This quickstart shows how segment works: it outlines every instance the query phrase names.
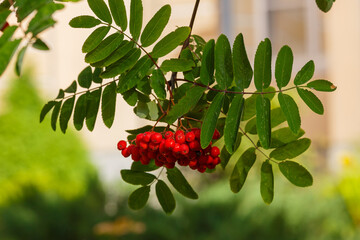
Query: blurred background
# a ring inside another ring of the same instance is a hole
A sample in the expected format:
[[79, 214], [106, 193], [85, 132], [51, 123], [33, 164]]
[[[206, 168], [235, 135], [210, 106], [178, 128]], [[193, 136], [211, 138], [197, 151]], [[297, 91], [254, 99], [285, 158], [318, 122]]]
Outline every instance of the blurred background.
[[[293, 186], [276, 171], [275, 176], [275, 201], [269, 206], [262, 202], [259, 189], [259, 161], [250, 172], [248, 180], [239, 194], [233, 194], [230, 190], [228, 179], [231, 166], [225, 171], [219, 168], [214, 174], [187, 173], [191, 182], [199, 193], [200, 201], [190, 201], [176, 194], [177, 208], [171, 216], [165, 216], [154, 197], [145, 209], [136, 212], [128, 209], [127, 198], [134, 187], [123, 183], [119, 173], [121, 169], [130, 167], [131, 161], [123, 158], [116, 148], [116, 143], [121, 139], [126, 139], [125, 130], [139, 127], [147, 123], [135, 116], [129, 106], [119, 97], [114, 126], [108, 130], [99, 118], [93, 133], [85, 129], [80, 132], [68, 131], [65, 135], [51, 130], [49, 121], [39, 124], [39, 114], [42, 106], [56, 95], [59, 88], [67, 87], [85, 66], [80, 47], [92, 30], [72, 29], [67, 25], [71, 18], [83, 14], [91, 14], [86, 1], [69, 4], [55, 16], [58, 22], [56, 26], [40, 36], [51, 46], [51, 52], [28, 51], [25, 61], [25, 75], [16, 79], [11, 66], [0, 82], [0, 239], [167, 239], [322, 239], [327, 240], [350, 239], [360, 239], [360, 118], [358, 89], [360, 89], [360, 6], [359, 0], [336, 1], [332, 10], [326, 14], [318, 10], [314, 0], [201, 0], [193, 32], [209, 40], [224, 32], [232, 42], [238, 33], [243, 33], [249, 57], [252, 63], [258, 43], [266, 37], [272, 40], [274, 60], [280, 48], [287, 43], [294, 51], [294, 72], [298, 71], [308, 60], [314, 59], [316, 68], [315, 77], [333, 82], [338, 88], [334, 93], [318, 94], [325, 106], [325, 115], [315, 115], [306, 105], [301, 105], [302, 127], [313, 143], [308, 152], [298, 160], [314, 174], [314, 186], [302, 189]], [[172, 16], [164, 35], [178, 26], [188, 25], [195, 0], [144, 0], [144, 23], [164, 4], [172, 4]], [[234, 164], [236, 154], [229, 165]]]

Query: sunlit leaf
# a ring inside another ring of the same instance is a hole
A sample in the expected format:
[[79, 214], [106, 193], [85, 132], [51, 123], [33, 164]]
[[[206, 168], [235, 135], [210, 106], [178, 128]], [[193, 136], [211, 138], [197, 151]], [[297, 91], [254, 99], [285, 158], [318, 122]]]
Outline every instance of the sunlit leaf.
[[161, 70], [165, 72], [170, 72], [168, 71], [177, 72], [183, 72], [191, 70], [195, 65], [194, 61], [190, 60], [182, 59], [170, 59], [164, 61], [161, 66]]
[[159, 69], [157, 69], [152, 72], [151, 80], [150, 78], [150, 84], [158, 98], [164, 100], [162, 99], [166, 99], [166, 97], [165, 84], [166, 80], [161, 70]]
[[122, 43], [124, 35], [118, 33], [114, 33], [103, 40], [95, 49], [85, 55], [85, 62], [90, 63], [98, 62], [99, 61], [104, 59], [114, 52], [120, 45]]
[[82, 51], [83, 53], [87, 53], [95, 49], [102, 41], [108, 33], [110, 29], [110, 27], [104, 26], [102, 26], [93, 31], [88, 37], [85, 41], [82, 47]]
[[110, 10], [116, 24], [121, 27], [121, 28], [124, 32], [127, 28], [127, 17], [125, 5], [123, 0], [108, 0], [109, 4]]
[[100, 19], [110, 24], [112, 23], [112, 18], [109, 10], [107, 6], [103, 0], [87, 0], [89, 6], [96, 16]]
[[130, 14], [129, 29], [132, 36], [135, 41], [137, 41], [140, 35], [142, 26], [143, 18], [143, 9], [142, 0], [131, 0], [130, 7]]

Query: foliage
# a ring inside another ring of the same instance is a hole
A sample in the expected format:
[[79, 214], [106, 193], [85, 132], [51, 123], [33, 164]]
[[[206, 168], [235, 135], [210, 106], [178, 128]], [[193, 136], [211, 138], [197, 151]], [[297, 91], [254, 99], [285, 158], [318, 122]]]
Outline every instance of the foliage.
[[[282, 174], [292, 183], [301, 187], [311, 186], [313, 181], [311, 174], [300, 164], [291, 160], [304, 152], [310, 145], [310, 139], [302, 138], [301, 119], [297, 103], [287, 92], [296, 89], [300, 97], [315, 113], [323, 114], [324, 110], [321, 102], [311, 90], [331, 92], [337, 88], [327, 80], [312, 80], [315, 67], [313, 61], [309, 61], [295, 76], [292, 86], [288, 86], [292, 78], [293, 53], [289, 46], [283, 46], [277, 55], [274, 73], [277, 89], [271, 86], [273, 73], [271, 66], [273, 53], [270, 38], [259, 43], [252, 67], [247, 56], [244, 37], [239, 33], [232, 47], [228, 38], [224, 35], [206, 42], [201, 36], [191, 35], [193, 20], [189, 27], [180, 27], [160, 38], [169, 20], [171, 13], [171, 5], [164, 5], [143, 27], [143, 6], [141, 0], [130, 0], [130, 11], [126, 11], [124, 0], [110, 1], [106, 4], [104, 0], [87, 0], [89, 6], [95, 16], [83, 15], [74, 18], [69, 22], [70, 27], [87, 29], [96, 28], [85, 41], [82, 50], [85, 54], [85, 62], [89, 64], [66, 89], [60, 89], [57, 97], [46, 104], [40, 113], [40, 123], [51, 111], [51, 127], [56, 130], [58, 121], [61, 132], [66, 133], [71, 118], [76, 129], [81, 130], [85, 122], [89, 131], [95, 128], [96, 118], [100, 110], [104, 124], [109, 128], [114, 124], [116, 107], [116, 100], [119, 93], [133, 109], [137, 116], [156, 122], [150, 130], [154, 130], [158, 123], [166, 125], [166, 131], [174, 127], [187, 131], [195, 127], [201, 127], [200, 145], [204, 151], [211, 143], [214, 131], [223, 127], [224, 144], [220, 144], [224, 169], [230, 157], [242, 143], [241, 139], [246, 139], [252, 143], [250, 151], [254, 148], [256, 153], [251, 154], [251, 159], [262, 161], [260, 190], [263, 200], [268, 204], [272, 202], [274, 194], [274, 180], [273, 167], [278, 166]], [[56, 23], [51, 16], [55, 11], [62, 9], [63, 5], [54, 3], [50, 0], [33, 1], [17, 0], [13, 6], [3, 3], [5, 22], [12, 9], [21, 23], [32, 11], [38, 11], [30, 22], [26, 32], [31, 34], [29, 44], [34, 40], [38, 49], [46, 49], [46, 44], [37, 38], [37, 34]], [[137, 196], [148, 197], [149, 187], [156, 182], [156, 195], [164, 210], [169, 213], [176, 207], [172, 193], [165, 182], [145, 171], [131, 171], [133, 179], [123, 172], [122, 176], [125, 181], [143, 186], [131, 195], [130, 201]], [[8, 62], [20, 43], [21, 39], [10, 40], [16, 26], [6, 28], [2, 37], [6, 51], [0, 56], [5, 64], [0, 64], [0, 75], [6, 67]], [[252, 165], [250, 160], [246, 168], [236, 165], [233, 172], [232, 187], [236, 191], [240, 190]], [[319, 8], [325, 12], [331, 9], [333, 0], [315, 0]], [[287, 122], [288, 128], [278, 135], [274, 146], [272, 134], [284, 127], [283, 122]], [[162, 59], [181, 46], [179, 58]], [[20, 71], [25, 49], [19, 52], [16, 70]], [[272, 109], [272, 100], [276, 96], [281, 109]], [[141, 207], [145, 202], [129, 203], [137, 208]], [[253, 79], [256, 92], [248, 91]], [[170, 80], [165, 79], [167, 72], [172, 72]], [[199, 1], [195, 2], [194, 13], [195, 17]], [[133, 140], [135, 136], [129, 136], [129, 141]], [[177, 76], [182, 72], [183, 78]], [[226, 118], [225, 123], [219, 120]]]

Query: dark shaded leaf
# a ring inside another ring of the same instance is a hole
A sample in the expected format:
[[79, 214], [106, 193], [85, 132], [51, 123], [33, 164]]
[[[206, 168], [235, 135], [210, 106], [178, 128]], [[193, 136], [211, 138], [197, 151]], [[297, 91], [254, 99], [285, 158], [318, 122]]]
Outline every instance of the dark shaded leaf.
[[299, 187], [307, 187], [312, 185], [313, 183], [313, 179], [311, 175], [306, 168], [305, 168], [298, 163], [297, 162], [289, 161], [283, 161], [279, 163], [279, 168], [283, 175], [293, 184]]
[[77, 89], [77, 82], [75, 81], [73, 81], [69, 87], [64, 90], [64, 92], [69, 93], [75, 93]]
[[109, 4], [110, 10], [116, 24], [121, 27], [122, 31], [125, 31], [127, 28], [127, 17], [125, 5], [123, 0], [108, 0]]
[[60, 99], [64, 98], [65, 94], [64, 90], [63, 89], [59, 89], [58, 95], [57, 95], [56, 99]]
[[112, 23], [112, 18], [109, 10], [107, 6], [103, 0], [87, 0], [89, 6], [96, 16], [100, 19], [110, 24]]
[[170, 59], [164, 61], [161, 66], [161, 70], [165, 72], [170, 72], [168, 71], [177, 72], [183, 72], [191, 70], [195, 65], [194, 61], [190, 60], [182, 59]]
[[[145, 126], [137, 129], [127, 130], [125, 131], [128, 133], [134, 135], [148, 131], [150, 131], [153, 127], [154, 126], [147, 125]], [[167, 128], [163, 127], [155, 127], [154, 130], [156, 132], [161, 132], [165, 130]]]
[[235, 96], [235, 97], [232, 102], [229, 110], [227, 116], [225, 124], [224, 135], [225, 145], [229, 153], [233, 153], [234, 151], [234, 145], [236, 140], [237, 134], [239, 128], [241, 117], [243, 112], [244, 102], [243, 95], [238, 94], [240, 95]]
[[141, 36], [141, 42], [143, 47], [145, 47], [149, 46], [155, 42], [160, 36], [168, 22], [171, 14], [171, 9], [170, 5], [164, 5], [152, 18], [145, 27]]
[[146, 165], [142, 164], [140, 161], [134, 161], [131, 166], [131, 169], [132, 171], [147, 172], [153, 171], [159, 168], [159, 167], [155, 165], [155, 161], [150, 161], [150, 163]]
[[230, 44], [228, 39], [225, 35], [221, 34], [217, 40], [215, 47], [215, 70], [216, 68], [215, 74], [216, 80], [218, 84], [221, 89], [226, 89], [231, 86], [233, 79], [233, 67], [231, 49]]
[[156, 195], [161, 206], [165, 212], [165, 213], [170, 214], [172, 213], [176, 206], [176, 204], [175, 200], [171, 191], [164, 181], [160, 180], [159, 179], [155, 187], [156, 189]]
[[324, 12], [328, 12], [331, 8], [333, 4], [336, 1], [334, 0], [316, 0], [316, 5], [317, 3], [318, 8]]
[[98, 111], [99, 109], [101, 96], [102, 90], [101, 88], [98, 89], [91, 92], [87, 99], [86, 121], [86, 124], [89, 131], [92, 131], [94, 128], [97, 117]]
[[100, 20], [93, 17], [91, 16], [84, 15], [73, 18], [69, 23], [69, 25], [74, 28], [92, 28], [100, 24], [101, 22]]
[[40, 123], [42, 122], [49, 111], [55, 106], [56, 102], [57, 101], [49, 101], [49, 102], [45, 104], [41, 111], [40, 116]]
[[111, 82], [111, 84], [107, 85], [104, 90], [102, 97], [102, 102], [101, 106], [102, 114], [102, 118], [105, 125], [109, 128], [112, 126], [114, 119], [115, 115], [116, 103], [116, 95], [117, 97], [116, 88], [116, 84], [115, 82]]
[[239, 34], [235, 39], [233, 46], [233, 57], [234, 77], [236, 86], [243, 90], [249, 87], [252, 79], [253, 73], [253, 71], [248, 58], [245, 47], [243, 36], [242, 34]]
[[130, 14], [129, 29], [132, 36], [135, 41], [137, 41], [140, 35], [142, 26], [143, 18], [143, 8], [142, 1], [140, 0], [131, 0], [130, 7]]
[[270, 111], [271, 107], [270, 106], [270, 100], [260, 95], [257, 96], [256, 105], [256, 124], [260, 142], [263, 147], [263, 148], [267, 149], [270, 147], [271, 135], [271, 120], [270, 115], [271, 117]]
[[[273, 109], [272, 109], [270, 114], [271, 124], [271, 128], [273, 128], [277, 126], [286, 121], [286, 119], [281, 109], [282, 108], [275, 108]], [[256, 121], [256, 117], [248, 121], [248, 122], [245, 127], [245, 132], [247, 132], [251, 134], [257, 134]], [[271, 141], [271, 146], [272, 144], [272, 139]]]
[[20, 76], [22, 67], [23, 60], [25, 53], [27, 49], [27, 46], [23, 47], [19, 52], [17, 58], [16, 65], [15, 70], [16, 68], [16, 73], [19, 77]]
[[152, 73], [152, 75], [150, 81], [150, 85], [153, 89], [158, 98], [163, 100], [166, 99], [166, 95], [165, 86], [166, 80], [161, 70], [159, 69], [155, 69]]
[[225, 146], [224, 146], [221, 151], [220, 156], [222, 169], [223, 168], [224, 170], [227, 165], [232, 155], [228, 152]]
[[318, 97], [313, 93], [312, 92], [305, 89], [297, 88], [297, 91], [299, 95], [309, 108], [316, 113], [322, 115], [324, 112], [324, 108], [322, 103]]
[[274, 193], [274, 179], [272, 166], [267, 159], [262, 165], [261, 168], [261, 175], [260, 192], [264, 202], [268, 204], [269, 204], [273, 201]]
[[96, 83], [101, 84], [102, 82], [102, 77], [101, 79], [100, 75], [102, 72], [102, 68], [95, 68], [94, 72], [93, 73], [92, 79], [94, 83]]
[[250, 148], [244, 152], [239, 159], [236, 164], [230, 177], [230, 187], [231, 189], [234, 193], [238, 193], [242, 188], [246, 180], [248, 174], [256, 159], [255, 148]]
[[[256, 115], [256, 99], [258, 94], [252, 94], [251, 96], [245, 99], [245, 103], [244, 108], [245, 108], [242, 121], [243, 119], [244, 121], [249, 119]], [[267, 88], [262, 91], [268, 94], [263, 94], [264, 97], [269, 99], [271, 101], [275, 95], [275, 88], [271, 87]], [[258, 92], [260, 91], [255, 91]], [[269, 93], [270, 92], [272, 93]]]
[[314, 63], [311, 59], [309, 62], [307, 62], [297, 74], [294, 80], [294, 84], [296, 85], [300, 85], [305, 83], [309, 81], [313, 76], [314, 75], [315, 67]]
[[50, 49], [45, 42], [44, 43], [41, 39], [37, 38], [35, 42], [32, 44], [32, 48], [33, 47], [39, 50], [43, 50], [45, 51], [50, 50]]
[[172, 107], [165, 119], [167, 123], [171, 124], [177, 120], [177, 119], [190, 111], [197, 103], [199, 101], [205, 90], [205, 88], [197, 86], [196, 86], [189, 89], [184, 97], [182, 97], [176, 105]]
[[294, 134], [291, 130], [290, 128], [286, 127], [273, 131], [272, 134], [271, 143], [271, 147], [269, 148], [277, 148], [284, 145], [289, 143], [295, 141], [301, 137], [305, 134], [304, 130], [300, 129], [298, 133], [299, 134]]
[[265, 40], [260, 43], [257, 49], [255, 57], [254, 70], [254, 79], [255, 85], [257, 90], [261, 92], [263, 89], [269, 87], [271, 82], [271, 62], [272, 52], [271, 43], [270, 41], [267, 37]]
[[97, 67], [107, 67], [116, 62], [125, 56], [133, 49], [135, 50], [133, 47], [133, 43], [125, 40], [126, 41], [123, 41], [117, 49], [106, 58], [98, 62], [93, 63], [90, 65]]
[[61, 108], [59, 120], [60, 128], [63, 133], [65, 133], [67, 129], [69, 120], [71, 116], [74, 106], [75, 96], [73, 96], [65, 101], [63, 104]]
[[278, 99], [280, 104], [280, 106], [287, 120], [288, 124], [290, 128], [295, 134], [298, 133], [299, 129], [300, 129], [301, 121], [299, 111], [296, 103], [291, 96], [284, 94], [280, 92], [278, 95]]
[[307, 138], [302, 138], [279, 147], [274, 150], [270, 153], [270, 158], [273, 158], [277, 160], [281, 160], [292, 159], [300, 155], [308, 149], [311, 144], [311, 140]]
[[184, 196], [191, 199], [198, 199], [198, 195], [193, 189], [181, 172], [177, 167], [171, 169], [167, 169], [167, 177], [170, 182], [176, 190]]
[[91, 94], [88, 92], [86, 93], [81, 95], [77, 100], [75, 106], [73, 120], [74, 125], [76, 130], [80, 131], [82, 129], [86, 115], [87, 107], [87, 97]]
[[145, 186], [137, 189], [133, 192], [131, 194], [129, 197], [128, 202], [129, 207], [134, 210], [138, 210], [143, 208], [146, 204], [149, 198], [150, 188], [150, 186]]
[[200, 82], [205, 85], [207, 85], [211, 84], [214, 80], [214, 71], [215, 65], [214, 67], [215, 55], [215, 40], [211, 38], [205, 45], [203, 50], [203, 54], [202, 63], [200, 71]]
[[0, 49], [0, 76], [1, 76], [7, 67], [12, 58], [16, 51], [21, 41], [21, 39], [17, 39], [19, 40], [10, 41], [6, 42]]
[[78, 76], [78, 82], [80, 86], [84, 88], [88, 88], [90, 87], [92, 82], [93, 76], [92, 70], [90, 66], [89, 66], [82, 70], [82, 71]]
[[118, 33], [114, 33], [103, 40], [95, 49], [85, 55], [85, 62], [90, 63], [92, 63], [100, 61], [104, 59], [114, 52], [120, 45], [122, 43], [124, 35]]
[[144, 186], [149, 184], [155, 180], [157, 178], [153, 175], [148, 173], [136, 171], [128, 170], [121, 170], [120, 172], [123, 180], [128, 183], [130, 184], [137, 185], [142, 185]]
[[188, 27], [179, 27], [174, 31], [170, 33], [163, 38], [155, 45], [151, 54], [150, 55], [155, 58], [159, 58], [164, 56], [171, 52], [172, 51], [181, 44], [181, 42], [185, 41], [189, 35], [190, 33], [190, 28]]
[[216, 123], [219, 117], [220, 112], [223, 104], [225, 95], [222, 93], [218, 93], [210, 105], [206, 113], [202, 123], [200, 139], [201, 148], [204, 149], [209, 145], [211, 141], [216, 127]]
[[277, 57], [275, 67], [275, 76], [278, 88], [280, 89], [288, 85], [288, 84], [290, 80], [292, 71], [293, 63], [293, 53], [290, 47], [286, 45], [280, 49], [280, 50]]
[[62, 102], [60, 101], [58, 102], [56, 102], [55, 106], [52, 112], [51, 119], [51, 126], [54, 131], [56, 130], [56, 125], [60, 110]]
[[108, 33], [110, 29], [110, 27], [104, 26], [102, 26], [93, 31], [88, 37], [85, 41], [82, 47], [82, 51], [83, 53], [87, 53], [95, 49], [102, 41]]
[[308, 83], [307, 86], [308, 87], [317, 91], [331, 92], [336, 90], [337, 87], [335, 86], [330, 82], [326, 80], [318, 79], [320, 80], [315, 80], [311, 82]]

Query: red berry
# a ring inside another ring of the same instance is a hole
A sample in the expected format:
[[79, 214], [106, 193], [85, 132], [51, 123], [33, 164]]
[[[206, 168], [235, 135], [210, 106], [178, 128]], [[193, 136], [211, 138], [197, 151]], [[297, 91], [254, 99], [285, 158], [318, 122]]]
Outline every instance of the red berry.
[[204, 173], [206, 171], [206, 167], [204, 166], [199, 166], [197, 170], [202, 173]]
[[181, 144], [180, 146], [181, 154], [183, 155], [187, 155], [189, 152], [189, 148], [187, 144]]
[[162, 140], [163, 139], [161, 134], [159, 133], [156, 133], [152, 134], [151, 138], [151, 142], [156, 143], [157, 143], [157, 144], [161, 142]]
[[180, 134], [175, 135], [175, 139], [176, 143], [182, 144], [185, 143], [185, 135], [182, 133], [178, 133]]
[[137, 135], [136, 138], [136, 142], [140, 143], [141, 142], [143, 138], [143, 134], [141, 133]]
[[196, 137], [195, 138], [195, 133], [191, 131], [191, 132], [186, 133], [185, 137], [186, 141], [190, 143], [190, 142], [194, 141]]
[[216, 128], [215, 130], [212, 138], [215, 139], [219, 139], [220, 138], [220, 134], [218, 130]]
[[151, 159], [144, 155], [144, 156], [141, 157], [140, 162], [144, 165], [148, 165]]
[[152, 133], [148, 132], [144, 132], [146, 133], [143, 133], [143, 136], [142, 141], [145, 142], [150, 142], [151, 137]]
[[199, 142], [195, 140], [195, 141], [190, 142], [189, 145], [190, 149], [194, 151], [197, 151], [201, 149], [201, 146]]
[[118, 150], [122, 150], [125, 149], [127, 144], [126, 141], [122, 140], [118, 142], [117, 146]]
[[172, 131], [167, 131], [164, 136], [166, 140], [167, 139], [172, 138], [174, 135]]
[[214, 165], [218, 165], [221, 161], [219, 157], [217, 157], [213, 159], [213, 163]]
[[155, 159], [157, 155], [157, 152], [152, 151], [148, 151], [147, 154], [147, 156], [151, 159]]
[[131, 156], [132, 160], [137, 161], [139, 161], [141, 157], [139, 153], [135, 154], [132, 154]]
[[172, 155], [168, 155], [170, 156], [166, 157], [166, 161], [169, 163], [175, 163], [177, 159], [173, 156]]
[[219, 156], [220, 152], [219, 148], [215, 146], [213, 147], [212, 147], [210, 152], [212, 157], [216, 157]]
[[130, 156], [130, 153], [129, 148], [126, 148], [122, 150], [122, 155], [126, 158]]
[[197, 156], [196, 152], [192, 151], [190, 151], [188, 155], [188, 159], [190, 160], [194, 160], [198, 157]]
[[190, 162], [188, 159], [183, 158], [178, 160], [178, 164], [181, 166], [185, 166], [189, 165], [189, 161]]
[[208, 157], [204, 155], [200, 156], [200, 157], [198, 161], [200, 165], [205, 165], [207, 163]]
[[171, 169], [175, 167], [175, 163], [165, 163], [165, 167], [169, 169]]
[[208, 155], [206, 164], [209, 165], [209, 164], [213, 164], [213, 162], [214, 160], [212, 156], [209, 156]]
[[201, 130], [198, 128], [194, 129], [193, 130], [193, 131], [197, 140], [201, 140], [200, 139]]
[[172, 150], [174, 154], [180, 154], [181, 150], [180, 145], [179, 143], [175, 143], [174, 148]]
[[145, 142], [140, 142], [140, 148], [144, 150], [148, 149], [148, 144]]
[[166, 139], [165, 142], [165, 148], [169, 150], [172, 150], [174, 148], [175, 144], [175, 140], [173, 139]]
[[180, 134], [184, 135], [184, 132], [181, 130], [177, 130], [175, 133], [175, 137]]
[[148, 146], [150, 150], [154, 151], [154, 152], [158, 150], [159, 148], [159, 144], [158, 144], [151, 142], [150, 142]]

